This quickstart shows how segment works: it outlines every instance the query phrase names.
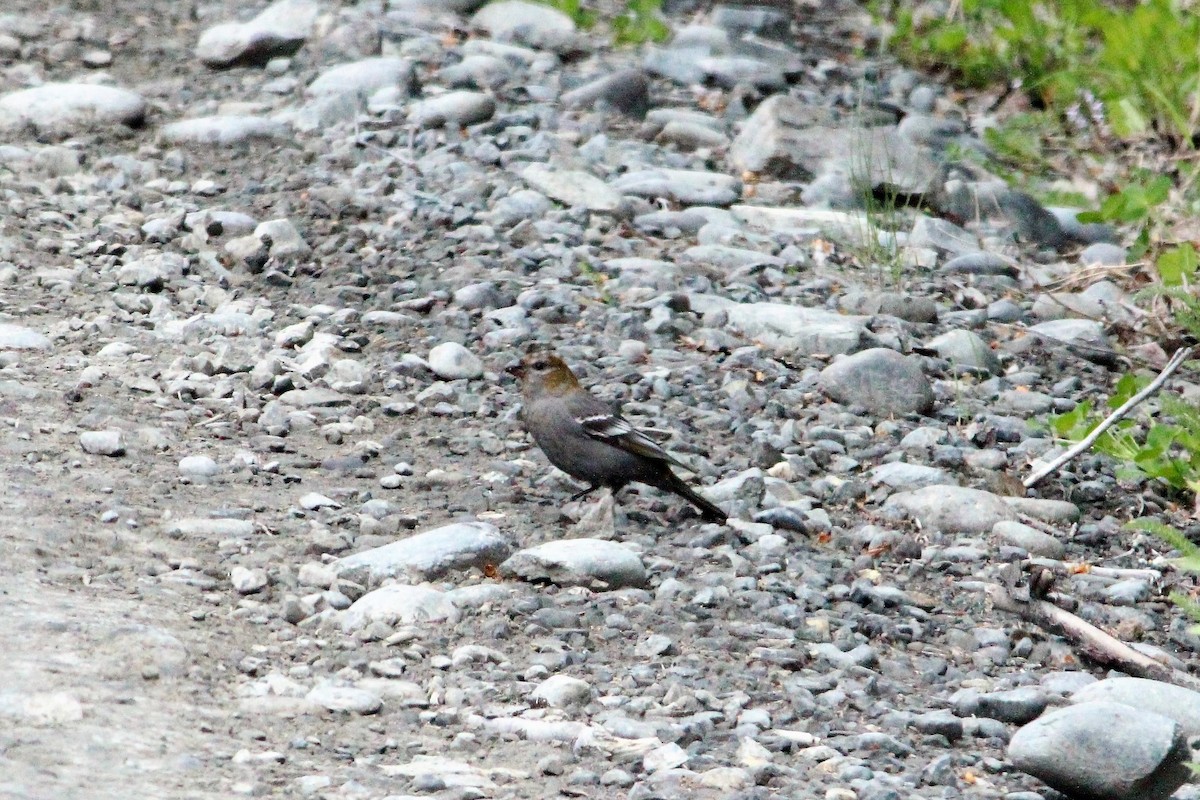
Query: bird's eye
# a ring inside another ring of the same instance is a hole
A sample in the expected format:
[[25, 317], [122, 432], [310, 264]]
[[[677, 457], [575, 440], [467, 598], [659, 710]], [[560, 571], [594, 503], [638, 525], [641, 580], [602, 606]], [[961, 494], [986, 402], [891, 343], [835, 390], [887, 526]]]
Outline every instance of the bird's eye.
[[546, 361], [539, 359], [532, 364], [533, 369], [538, 370], [542, 370], [546, 369], [548, 365]]

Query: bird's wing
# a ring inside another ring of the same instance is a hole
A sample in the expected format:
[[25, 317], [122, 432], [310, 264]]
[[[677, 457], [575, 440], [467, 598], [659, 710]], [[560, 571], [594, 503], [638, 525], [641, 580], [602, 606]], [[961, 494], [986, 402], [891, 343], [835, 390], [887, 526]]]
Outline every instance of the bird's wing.
[[611, 413], [600, 413], [577, 417], [577, 420], [589, 436], [640, 456], [666, 462], [685, 469], [689, 469], [643, 433], [634, 427], [620, 415]]

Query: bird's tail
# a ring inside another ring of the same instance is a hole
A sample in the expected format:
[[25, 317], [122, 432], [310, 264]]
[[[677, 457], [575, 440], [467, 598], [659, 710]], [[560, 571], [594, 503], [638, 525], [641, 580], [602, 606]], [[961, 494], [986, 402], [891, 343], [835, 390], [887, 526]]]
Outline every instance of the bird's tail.
[[724, 524], [729, 517], [722, 509], [699, 494], [680, 478], [672, 472], [668, 471], [669, 477], [660, 488], [667, 490], [687, 500], [699, 509], [702, 517], [708, 521]]

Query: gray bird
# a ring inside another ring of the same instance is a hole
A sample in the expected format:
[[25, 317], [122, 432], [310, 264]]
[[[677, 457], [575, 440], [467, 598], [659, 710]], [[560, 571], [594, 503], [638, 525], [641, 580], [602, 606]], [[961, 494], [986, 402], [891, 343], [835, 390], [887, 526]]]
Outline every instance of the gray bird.
[[671, 466], [686, 467], [603, 402], [584, 389], [565, 362], [554, 354], [533, 354], [506, 369], [520, 380], [524, 405], [521, 417], [526, 428], [552, 464], [577, 479], [587, 483], [588, 487], [571, 498], [578, 499], [601, 487], [608, 487], [615, 493], [630, 482], [642, 483], [676, 494], [696, 506], [705, 520], [723, 523], [728, 519], [726, 513], [696, 492], [672, 471]]

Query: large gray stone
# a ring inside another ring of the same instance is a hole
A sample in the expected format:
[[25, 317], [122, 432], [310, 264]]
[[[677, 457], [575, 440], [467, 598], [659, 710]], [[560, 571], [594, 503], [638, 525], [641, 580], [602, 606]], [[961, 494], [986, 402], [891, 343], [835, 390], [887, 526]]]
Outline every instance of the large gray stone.
[[873, 348], [835, 360], [820, 373], [820, 387], [838, 402], [864, 406], [874, 415], [883, 416], [929, 411], [933, 404], [932, 388], [918, 361], [887, 348]]
[[870, 317], [845, 315], [825, 310], [781, 303], [738, 303], [714, 295], [697, 293], [688, 295], [692, 310], [701, 314], [720, 312], [725, 314], [729, 325], [749, 338], [755, 339], [783, 355], [843, 354], [857, 351], [875, 341], [866, 327]]
[[1096, 701], [1059, 709], [1045, 715], [1018, 730], [1009, 743], [1008, 756], [1017, 768], [1040, 779], [1055, 789], [1079, 800], [1165, 800], [1191, 776], [1187, 763], [1190, 751], [1180, 726], [1169, 717], [1114, 702]]
[[1017, 519], [1017, 515], [1001, 497], [982, 490], [948, 485], [926, 487], [893, 495], [885, 502], [885, 507], [903, 511], [920, 522], [924, 529], [950, 534], [964, 533], [979, 534], [988, 532], [1000, 521]]
[[500, 568], [502, 574], [535, 582], [547, 582], [569, 586], [578, 585], [601, 589], [616, 589], [626, 587], [641, 587], [646, 584], [647, 576], [642, 560], [634, 551], [621, 544], [606, 540], [581, 538], [553, 541], [520, 551], [503, 563]]
[[142, 96], [129, 90], [100, 85], [63, 83], [47, 83], [37, 87], [11, 92], [0, 97], [0, 131], [11, 131], [28, 128], [40, 134], [57, 137], [69, 135], [76, 130], [99, 126], [124, 125], [132, 127], [140, 126], [144, 121], [147, 105]]
[[265, 9], [250, 21], [222, 23], [207, 29], [201, 36], [196, 47], [196, 57], [209, 68], [222, 69], [237, 66], [263, 65], [272, 58], [292, 55], [300, 48], [311, 33], [321, 10], [320, 5], [314, 0], [280, 0]]
[[334, 562], [334, 568], [338, 574], [361, 583], [370, 583], [392, 577], [401, 577], [416, 581], [436, 578], [449, 572], [500, 563], [510, 555], [513, 547], [494, 525], [483, 522], [471, 521], [447, 525], [382, 546], [357, 553]]

